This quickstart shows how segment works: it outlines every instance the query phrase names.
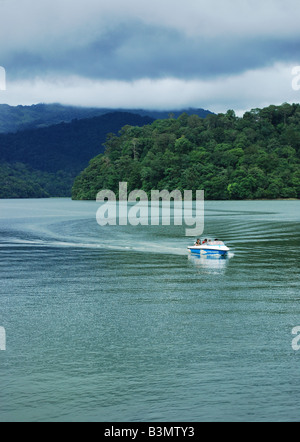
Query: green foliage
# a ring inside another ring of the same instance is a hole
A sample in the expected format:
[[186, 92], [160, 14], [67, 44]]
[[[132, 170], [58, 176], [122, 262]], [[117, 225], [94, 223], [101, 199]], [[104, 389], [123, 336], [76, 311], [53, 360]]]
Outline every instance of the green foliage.
[[[9, 134], [0, 134], [0, 198], [26, 197], [52, 196], [50, 197], [71, 196], [72, 183], [80, 171], [89, 164], [90, 159], [104, 151], [103, 145], [109, 132], [118, 132], [126, 123], [138, 126], [154, 121], [150, 118], [121, 112], [123, 113], [113, 113], [89, 119], [75, 120], [68, 124], [64, 123], [40, 129], [35, 129]], [[133, 149], [133, 142], [128, 140], [129, 151]], [[137, 155], [141, 150], [138, 142], [136, 147]], [[117, 159], [121, 152], [113, 151]], [[115, 143], [112, 135], [110, 142]], [[19, 112], [24, 108], [20, 107]]]
[[273, 106], [263, 109], [255, 109], [239, 118], [230, 109], [226, 114], [210, 115], [205, 119], [184, 114], [177, 119], [159, 120], [150, 125], [142, 127], [124, 127], [118, 136], [110, 136], [106, 143], [106, 152], [90, 161], [90, 165], [76, 178], [72, 193], [73, 199], [94, 199], [100, 190], [109, 189], [118, 194], [118, 185], [121, 180], [129, 183], [129, 191], [139, 188], [149, 193], [151, 189], [164, 190], [205, 190], [206, 199], [220, 200], [233, 199], [253, 199], [300, 198], [300, 170], [299, 166], [300, 146], [300, 104], [285, 104], [281, 106]]
[[0, 165], [0, 198], [46, 198], [54, 195], [58, 197], [62, 197], [70, 193], [73, 181], [72, 175], [62, 171], [55, 173], [48, 173], [35, 170], [21, 163], [17, 163], [13, 164], [4, 164]]

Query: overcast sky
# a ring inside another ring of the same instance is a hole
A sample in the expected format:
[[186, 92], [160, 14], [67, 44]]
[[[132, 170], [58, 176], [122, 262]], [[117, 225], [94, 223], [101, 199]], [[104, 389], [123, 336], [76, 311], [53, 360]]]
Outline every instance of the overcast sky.
[[0, 103], [7, 103], [12, 105], [59, 102], [66, 104], [103, 107], [178, 109], [186, 107], [202, 107], [218, 113], [232, 108], [239, 113], [252, 108], [287, 102], [299, 102], [300, 92], [292, 88], [292, 69], [300, 64], [300, 0], [104, 0], [0, 0], [0, 65], [6, 69], [6, 91], [0, 91]]

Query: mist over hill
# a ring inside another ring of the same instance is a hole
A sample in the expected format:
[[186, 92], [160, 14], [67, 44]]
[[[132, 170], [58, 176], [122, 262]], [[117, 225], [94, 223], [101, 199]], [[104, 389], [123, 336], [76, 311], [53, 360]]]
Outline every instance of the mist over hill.
[[169, 110], [163, 111], [139, 109], [120, 109], [98, 108], [93, 108], [66, 106], [59, 104], [40, 104], [29, 106], [11, 106], [4, 104], [0, 104], [0, 133], [12, 133], [28, 129], [43, 128], [63, 122], [68, 123], [75, 119], [85, 119], [100, 116], [117, 112], [125, 113], [129, 113], [142, 116], [146, 116], [155, 119], [165, 119], [172, 115], [176, 118], [185, 112], [189, 115], [195, 114], [204, 118], [212, 112], [202, 109], [195, 109]]

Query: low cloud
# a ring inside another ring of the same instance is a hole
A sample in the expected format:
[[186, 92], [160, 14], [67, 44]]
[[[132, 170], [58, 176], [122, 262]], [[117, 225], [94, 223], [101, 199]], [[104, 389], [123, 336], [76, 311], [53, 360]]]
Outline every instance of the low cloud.
[[235, 76], [221, 76], [215, 79], [199, 80], [185, 80], [173, 78], [153, 79], [146, 78], [133, 81], [102, 81], [81, 77], [73, 76], [57, 79], [56, 77], [38, 78], [33, 80], [8, 82], [7, 91], [2, 93], [3, 99], [15, 105], [20, 103], [29, 104], [43, 102], [59, 102], [63, 104], [115, 108], [179, 109], [190, 107], [202, 107], [217, 112], [224, 112], [230, 109], [235, 109], [240, 115], [244, 111], [256, 107], [287, 102], [299, 102], [299, 92], [292, 89], [292, 65], [284, 64], [276, 64], [271, 67], [258, 70], [251, 70]]

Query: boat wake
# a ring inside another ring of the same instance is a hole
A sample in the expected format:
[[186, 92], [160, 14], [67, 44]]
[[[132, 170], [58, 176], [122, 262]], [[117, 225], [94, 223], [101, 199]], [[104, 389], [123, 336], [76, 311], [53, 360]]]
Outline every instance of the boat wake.
[[153, 254], [159, 254], [177, 256], [186, 256], [189, 254], [187, 247], [189, 240], [184, 234], [184, 229], [173, 227], [172, 230], [165, 228], [135, 228], [124, 226], [99, 227], [97, 223], [93, 220], [88, 219], [73, 219], [68, 221], [59, 219], [56, 220], [52, 219], [37, 219], [35, 223], [31, 218], [28, 222], [19, 223], [17, 227], [13, 229], [8, 225], [1, 231], [0, 248], [15, 248], [20, 247], [29, 248], [33, 247], [38, 248], [61, 248], [82, 249], [105, 252], [110, 251], [121, 253], [130, 252]]
[[183, 256], [188, 254], [185, 248], [185, 243], [182, 247], [172, 246], [165, 244], [153, 242], [135, 240], [134, 243], [124, 238], [123, 242], [119, 240], [117, 244], [111, 243], [107, 240], [105, 241], [89, 242], [77, 240], [77, 241], [62, 240], [49, 238], [37, 239], [22, 239], [16, 238], [8, 239], [8, 238], [0, 243], [0, 248], [15, 248], [19, 247], [32, 248], [30, 247], [39, 248], [67, 248], [80, 249], [116, 251], [120, 253], [125, 252], [154, 253], [158, 254], [181, 255]]

